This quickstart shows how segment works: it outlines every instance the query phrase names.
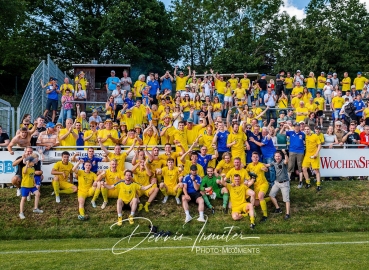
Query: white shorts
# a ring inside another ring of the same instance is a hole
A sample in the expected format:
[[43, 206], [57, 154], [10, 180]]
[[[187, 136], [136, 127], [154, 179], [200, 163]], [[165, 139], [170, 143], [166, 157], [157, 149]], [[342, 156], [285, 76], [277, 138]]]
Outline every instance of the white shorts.
[[225, 102], [232, 102], [232, 96], [225, 96], [224, 99]]

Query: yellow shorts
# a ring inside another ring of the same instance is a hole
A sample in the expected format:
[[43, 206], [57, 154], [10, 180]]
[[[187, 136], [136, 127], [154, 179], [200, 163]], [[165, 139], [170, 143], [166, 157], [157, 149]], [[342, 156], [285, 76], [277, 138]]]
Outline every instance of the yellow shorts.
[[176, 196], [177, 194], [176, 195], [177, 191], [177, 185], [173, 186], [174, 185], [170, 186], [167, 186], [167, 194], [170, 196]]
[[258, 194], [260, 191], [264, 193], [266, 196], [267, 194], [267, 192], [269, 188], [269, 184], [267, 183], [265, 183], [259, 186], [255, 186], [255, 196], [256, 200], [258, 198]]
[[78, 188], [78, 198], [82, 198], [87, 199], [85, 198], [90, 197], [94, 195], [95, 189], [96, 188], [91, 187], [87, 190], [79, 190]]
[[64, 181], [59, 181], [59, 188], [60, 190], [69, 189], [73, 187], [74, 185], [68, 182]]
[[152, 187], [147, 190], [139, 190], [138, 192], [138, 196], [141, 197], [143, 195], [147, 196], [148, 197], [149, 197], [151, 192], [153, 192], [151, 191], [157, 187], [157, 186], [155, 183]]
[[108, 192], [108, 198], [118, 198], [118, 193], [119, 193], [117, 189], [109, 189]]
[[303, 160], [302, 165], [303, 168], [307, 168], [318, 169], [320, 168], [320, 162], [319, 155], [317, 158], [313, 159], [310, 158], [311, 155], [307, 154], [305, 154], [305, 156]]
[[240, 213], [238, 214], [244, 213], [248, 213], [247, 206], [250, 203], [243, 203], [243, 204], [236, 206], [237, 207], [232, 206], [232, 214], [235, 213]]

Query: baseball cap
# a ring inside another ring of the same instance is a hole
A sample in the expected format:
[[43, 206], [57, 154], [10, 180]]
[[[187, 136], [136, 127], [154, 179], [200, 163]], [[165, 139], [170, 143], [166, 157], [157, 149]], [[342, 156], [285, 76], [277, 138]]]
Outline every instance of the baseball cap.
[[109, 118], [105, 120], [105, 124], [107, 122], [111, 122], [113, 121]]
[[27, 161], [32, 162], [36, 161], [35, 160], [35, 158], [31, 156], [30, 156], [25, 159], [26, 163]]
[[191, 118], [190, 117], [187, 121], [187, 123], [193, 123], [193, 119]]
[[115, 73], [115, 70], [111, 70], [111, 73]]
[[337, 121], [336, 120], [335, 125], [342, 125], [342, 122], [341, 121]]
[[351, 85], [351, 89], [353, 89], [357, 87], [355, 85]]
[[190, 88], [190, 86], [188, 85], [186, 85], [185, 88]]
[[113, 123], [113, 127], [116, 126], [117, 128], [118, 124], [119, 123], [114, 122]]
[[124, 122], [120, 122], [120, 126], [126, 126], [126, 123]]
[[298, 124], [304, 124], [306, 123], [302, 120], [298, 122], [300, 123]]
[[79, 75], [84, 75], [85, 74], [82, 70], [81, 72], [80, 70]]
[[333, 73], [333, 75], [337, 75], [337, 73]]
[[301, 71], [299, 70], [297, 70], [296, 73], [301, 73]]
[[328, 75], [332, 75], [332, 72], [329, 72]]
[[357, 75], [361, 75], [363, 73], [361, 72], [357, 72]]
[[190, 168], [191, 171], [197, 171], [197, 166], [195, 165], [191, 165]]
[[261, 78], [262, 77], [266, 76], [266, 74], [261, 74]]
[[325, 74], [326, 73], [322, 71], [321, 74]]
[[46, 128], [54, 128], [55, 126], [56, 125], [52, 122], [48, 122], [46, 126]]
[[57, 122], [55, 126], [62, 126], [62, 124], [58, 122], [58, 124]]
[[141, 125], [137, 124], [133, 127], [136, 128], [141, 128]]
[[300, 123], [295, 122], [293, 125], [294, 126], [300, 126]]
[[131, 109], [127, 109], [126, 112], [127, 113], [131, 113], [133, 111]]

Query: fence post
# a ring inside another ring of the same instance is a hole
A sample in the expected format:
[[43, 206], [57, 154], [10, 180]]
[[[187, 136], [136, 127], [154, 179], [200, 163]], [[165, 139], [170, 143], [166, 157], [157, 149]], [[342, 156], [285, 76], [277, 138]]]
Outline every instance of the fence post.
[[[42, 71], [43, 69], [42, 75], [44, 81], [45, 79], [45, 60], [43, 60], [42, 63]], [[41, 99], [42, 108], [46, 107], [44, 105], [44, 94], [41, 88], [42, 93], [41, 91], [42, 94], [41, 95], [42, 101]], [[49, 78], [47, 78], [47, 83], [49, 80]]]
[[14, 107], [11, 107], [12, 125], [12, 137], [14, 137], [15, 133], [15, 112]]
[[21, 110], [20, 109], [22, 108], [18, 107], [17, 108], [17, 126], [21, 125], [20, 124], [20, 116]]
[[34, 117], [34, 103], [33, 105], [34, 101], [34, 87], [35, 89], [34, 84], [34, 74], [32, 74], [32, 80], [31, 95], [31, 119], [35, 118]]

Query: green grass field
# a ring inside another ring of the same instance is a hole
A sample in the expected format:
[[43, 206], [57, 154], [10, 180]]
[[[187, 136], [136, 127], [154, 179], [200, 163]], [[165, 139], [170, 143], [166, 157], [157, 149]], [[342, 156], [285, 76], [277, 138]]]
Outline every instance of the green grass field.
[[[291, 219], [286, 222], [281, 214], [270, 214], [267, 222], [260, 225], [261, 210], [257, 206], [256, 230], [249, 230], [249, 219], [236, 222], [221, 212], [221, 201], [214, 201], [217, 212], [213, 217], [207, 209], [208, 221], [205, 225], [194, 220], [184, 226], [184, 213], [182, 207], [176, 205], [172, 197], [165, 206], [160, 203], [161, 194], [152, 205], [149, 213], [141, 212], [135, 216], [147, 218], [161, 230], [173, 232], [172, 237], [168, 240], [159, 239], [149, 242], [147, 238], [135, 249], [124, 254], [114, 255], [111, 249], [118, 240], [135, 232], [129, 243], [125, 240], [118, 244], [115, 252], [124, 252], [147, 236], [149, 220], [138, 219], [133, 226], [125, 222], [122, 227], [112, 226], [116, 221], [116, 199], [110, 199], [107, 209], [93, 208], [87, 198], [86, 211], [90, 219], [81, 223], [77, 218], [78, 211], [76, 194], [61, 197], [61, 204], [55, 204], [51, 186], [46, 185], [42, 187], [40, 208], [46, 211], [41, 215], [32, 214], [33, 203], [26, 203], [25, 220], [19, 220], [19, 197], [15, 197], [15, 189], [0, 189], [0, 204], [1, 210], [0, 227], [0, 265], [1, 269], [13, 269], [17, 268], [40, 269], [52, 268], [59, 269], [81, 268], [96, 269], [103, 267], [107, 269], [119, 269], [133, 266], [138, 269], [196, 269], [205, 267], [209, 269], [228, 269], [240, 266], [253, 266], [257, 269], [276, 268], [300, 269], [304, 268], [321, 269], [368, 269], [369, 225], [368, 221], [369, 207], [369, 181], [324, 181], [322, 191], [318, 193], [313, 189], [297, 189], [295, 181], [291, 184]], [[223, 239], [195, 242], [197, 235], [219, 237], [230, 229], [224, 228], [233, 226], [230, 237], [236, 233], [245, 237], [259, 237], [259, 239], [235, 239], [227, 242]], [[214, 252], [203, 254], [191, 249], [194, 244], [198, 246], [211, 246], [220, 250], [226, 246], [233, 248], [237, 246], [245, 252], [240, 254]], [[196, 207], [191, 204], [191, 214], [195, 217], [197, 212]], [[270, 203], [268, 208], [270, 212], [274, 209]], [[99, 207], [102, 202], [101, 197], [98, 202]], [[125, 218], [130, 213], [126, 209]], [[177, 240], [182, 235], [183, 239]], [[259, 252], [255, 253], [257, 247]]]

